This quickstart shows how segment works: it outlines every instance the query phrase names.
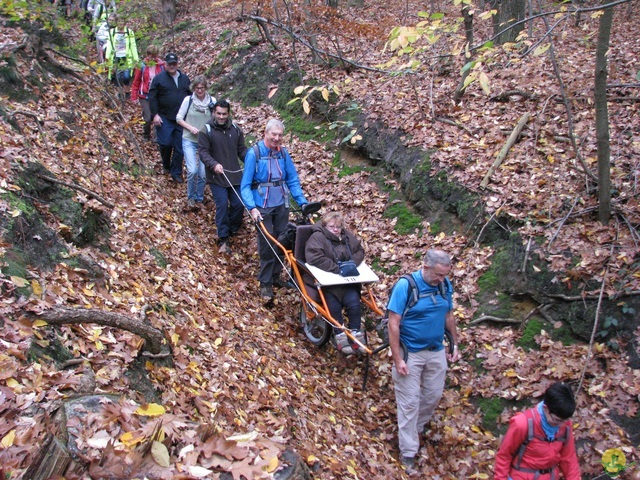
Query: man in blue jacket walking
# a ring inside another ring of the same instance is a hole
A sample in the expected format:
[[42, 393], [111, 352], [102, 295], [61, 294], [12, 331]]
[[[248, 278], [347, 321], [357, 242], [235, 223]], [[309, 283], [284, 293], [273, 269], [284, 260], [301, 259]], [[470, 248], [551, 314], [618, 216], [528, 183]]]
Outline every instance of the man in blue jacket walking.
[[153, 124], [156, 128], [156, 136], [159, 147], [165, 173], [170, 173], [173, 180], [177, 183], [183, 183], [182, 175], [183, 165], [182, 135], [183, 129], [176, 121], [176, 116], [185, 97], [191, 94], [189, 77], [178, 69], [178, 58], [176, 54], [170, 53], [165, 56], [165, 71], [158, 74], [153, 78], [148, 95], [149, 105]]
[[[256, 222], [262, 221], [265, 227], [273, 237], [277, 238], [286, 228], [289, 218], [289, 193], [300, 206], [308, 203], [303, 193], [295, 166], [286, 148], [282, 146], [284, 124], [276, 119], [270, 119], [266, 124], [264, 138], [257, 143], [257, 156], [255, 147], [247, 150], [244, 162], [244, 170], [241, 182], [241, 197], [252, 218]], [[280, 278], [282, 266], [281, 252], [258, 230], [257, 240], [260, 263], [258, 278], [260, 285], [260, 294], [265, 300], [273, 299], [273, 286], [281, 287], [285, 284]]]

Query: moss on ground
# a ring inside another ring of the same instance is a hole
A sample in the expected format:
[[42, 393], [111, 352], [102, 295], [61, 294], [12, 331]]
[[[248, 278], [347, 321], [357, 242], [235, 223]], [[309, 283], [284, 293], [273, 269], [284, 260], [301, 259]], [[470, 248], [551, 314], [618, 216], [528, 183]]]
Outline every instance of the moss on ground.
[[156, 264], [161, 268], [165, 269], [168, 263], [166, 257], [162, 252], [155, 248], [150, 248], [149, 252], [155, 259], [156, 260]]
[[383, 214], [384, 218], [396, 218], [396, 223], [394, 229], [399, 235], [407, 235], [413, 233], [422, 231], [422, 217], [412, 212], [404, 201], [392, 201], [387, 206]]
[[535, 339], [536, 336], [540, 334], [545, 327], [545, 325], [542, 321], [531, 318], [527, 323], [524, 329], [520, 338], [516, 343], [517, 346], [519, 346], [528, 351], [533, 350], [539, 350], [539, 346]]
[[506, 408], [514, 412], [520, 411], [528, 406], [527, 401], [518, 401], [508, 400], [498, 397], [487, 398], [481, 397], [470, 397], [471, 401], [482, 415], [482, 427], [490, 432], [497, 437], [504, 434], [508, 428], [508, 424], [499, 423], [499, 419]]
[[27, 359], [31, 362], [53, 362], [59, 367], [67, 361], [75, 357], [62, 343], [58, 335], [56, 328], [46, 327], [40, 331], [42, 339], [34, 338], [27, 352]]

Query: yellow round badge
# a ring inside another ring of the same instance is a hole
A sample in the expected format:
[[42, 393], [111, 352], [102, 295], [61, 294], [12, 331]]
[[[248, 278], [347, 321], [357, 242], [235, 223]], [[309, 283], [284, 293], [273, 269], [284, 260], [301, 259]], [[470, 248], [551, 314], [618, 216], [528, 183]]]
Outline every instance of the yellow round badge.
[[605, 451], [602, 457], [602, 464], [605, 470], [609, 474], [617, 474], [621, 472], [625, 469], [626, 463], [626, 458], [624, 454], [620, 449], [616, 448], [612, 448]]

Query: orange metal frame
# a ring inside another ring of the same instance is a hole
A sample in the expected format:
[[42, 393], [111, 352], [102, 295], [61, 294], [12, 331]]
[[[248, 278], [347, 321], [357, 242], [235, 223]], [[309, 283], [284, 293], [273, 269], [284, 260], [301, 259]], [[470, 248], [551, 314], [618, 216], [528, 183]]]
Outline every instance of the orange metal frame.
[[[307, 293], [304, 284], [301, 271], [305, 267], [298, 262], [292, 251], [286, 248], [269, 233], [261, 221], [259, 225], [267, 238], [274, 244], [283, 251], [287, 261], [291, 266], [292, 270], [304, 299], [303, 306], [306, 315], [308, 319], [312, 319], [318, 314], [322, 316], [325, 321], [337, 328], [342, 329], [349, 339], [358, 345], [368, 355], [373, 353], [371, 349], [361, 343], [353, 336], [349, 330], [332, 317], [329, 311], [324, 294], [322, 290], [322, 286], [316, 283], [316, 286], [322, 303], [321, 304], [313, 300]], [[364, 288], [361, 297], [361, 302], [376, 314], [382, 316], [384, 313], [378, 305], [372, 289], [371, 284], [362, 284]], [[305, 269], [307, 273], [311, 274]]]

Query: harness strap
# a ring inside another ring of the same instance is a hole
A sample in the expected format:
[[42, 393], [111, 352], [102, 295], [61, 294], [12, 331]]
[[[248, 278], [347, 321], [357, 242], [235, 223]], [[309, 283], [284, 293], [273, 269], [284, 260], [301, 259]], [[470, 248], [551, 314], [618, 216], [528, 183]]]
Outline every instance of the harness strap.
[[259, 187], [278, 187], [283, 185], [284, 184], [284, 180], [277, 180], [279, 181], [269, 182], [264, 182], [256, 184], [255, 188], [252, 187], [252, 189], [256, 189]]
[[557, 464], [547, 469], [534, 469], [521, 467], [521, 462], [527, 446], [533, 438], [537, 438], [541, 440], [551, 443], [555, 441], [561, 441], [564, 445], [568, 438], [568, 425], [565, 425], [564, 436], [559, 438], [555, 438], [550, 442], [545, 438], [542, 438], [534, 434], [533, 414], [529, 409], [524, 413], [527, 417], [527, 436], [520, 446], [518, 451], [514, 457], [517, 460], [512, 464], [512, 468], [519, 471], [527, 473], [534, 473], [534, 480], [538, 479], [540, 475], [551, 474], [551, 480], [557, 480], [556, 472]]

